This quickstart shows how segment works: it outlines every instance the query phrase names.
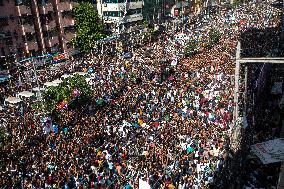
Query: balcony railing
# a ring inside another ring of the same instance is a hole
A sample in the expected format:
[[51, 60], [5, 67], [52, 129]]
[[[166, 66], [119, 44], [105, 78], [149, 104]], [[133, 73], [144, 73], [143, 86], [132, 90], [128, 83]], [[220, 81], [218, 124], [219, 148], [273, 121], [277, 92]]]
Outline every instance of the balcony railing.
[[22, 6], [18, 6], [19, 11], [21, 15], [31, 15], [31, 7], [26, 5], [20, 5]]
[[8, 26], [9, 24], [8, 17], [4, 17], [0, 18], [0, 27]]

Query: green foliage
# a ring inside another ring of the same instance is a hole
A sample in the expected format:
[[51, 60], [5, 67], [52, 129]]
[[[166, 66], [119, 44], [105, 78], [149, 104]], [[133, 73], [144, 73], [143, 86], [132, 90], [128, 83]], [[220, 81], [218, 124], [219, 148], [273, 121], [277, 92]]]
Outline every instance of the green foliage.
[[242, 4], [244, 2], [241, 0], [234, 0], [232, 4], [231, 3], [227, 3], [223, 5], [223, 7], [229, 9], [233, 9]]
[[36, 102], [32, 104], [31, 103], [31, 108], [34, 110], [39, 111], [44, 109], [43, 104], [42, 103], [38, 101], [39, 102]]
[[209, 40], [207, 44], [206, 45], [207, 48], [211, 48], [212, 47], [219, 42], [220, 39], [222, 35], [221, 34], [219, 30], [215, 29], [211, 29], [209, 32]]
[[148, 28], [149, 26], [149, 22], [147, 20], [143, 20], [143, 24], [145, 28]]
[[189, 57], [192, 56], [198, 52], [197, 48], [198, 50], [198, 44], [194, 41], [193, 41], [188, 44], [187, 45], [184, 50], [184, 52], [185, 56]]
[[91, 51], [94, 45], [94, 42], [97, 40], [105, 37], [104, 25], [101, 22], [97, 12], [95, 11], [94, 7], [91, 3], [87, 2], [82, 2], [73, 9], [73, 12], [75, 16], [75, 20], [76, 36], [72, 41], [72, 43], [75, 47], [80, 49], [80, 51], [87, 53]]
[[[76, 75], [74, 77], [70, 77], [63, 80], [64, 81], [58, 85], [60, 86], [54, 87], [54, 86], [46, 88], [48, 89], [44, 91], [43, 97], [44, 103], [43, 103], [45, 111], [49, 112], [50, 113], [58, 113], [57, 106], [57, 104], [63, 101], [67, 102], [68, 104], [68, 109], [74, 109], [72, 110], [78, 109], [76, 110], [80, 109], [90, 102], [90, 100], [92, 97], [92, 91], [89, 85], [86, 81], [84, 76]], [[76, 89], [80, 91], [80, 96], [76, 98], [74, 97], [73, 96], [73, 91]]]
[[242, 4], [242, 0], [234, 0], [233, 5], [234, 8]]
[[0, 147], [3, 147], [5, 139], [5, 135], [6, 133], [5, 128], [1, 127], [0, 128]]

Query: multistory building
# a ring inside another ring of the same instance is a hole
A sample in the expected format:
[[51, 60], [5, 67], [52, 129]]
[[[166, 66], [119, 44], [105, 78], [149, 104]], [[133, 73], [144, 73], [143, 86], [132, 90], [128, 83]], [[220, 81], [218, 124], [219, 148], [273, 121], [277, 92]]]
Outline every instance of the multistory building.
[[71, 9], [77, 4], [77, 0], [0, 0], [0, 56], [16, 55], [17, 57], [34, 56], [46, 53], [55, 52], [59, 52], [72, 53], [74, 49], [70, 43], [70, 41], [75, 35], [74, 20]]
[[143, 19], [142, 11], [143, 5], [143, 0], [97, 0], [97, 7], [98, 13], [102, 18], [108, 29], [112, 30], [112, 32], [120, 32], [122, 28], [123, 29], [126, 29], [136, 24], [136, 23], [140, 23]]

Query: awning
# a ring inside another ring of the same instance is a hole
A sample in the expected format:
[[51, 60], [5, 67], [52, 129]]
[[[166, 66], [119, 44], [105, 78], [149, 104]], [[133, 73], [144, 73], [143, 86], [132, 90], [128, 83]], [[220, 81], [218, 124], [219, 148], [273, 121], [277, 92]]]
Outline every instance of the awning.
[[44, 91], [45, 88], [41, 87], [43, 88], [36, 87], [31, 90], [36, 92], [39, 91]]
[[63, 82], [62, 80], [58, 79], [55, 80], [51, 82], [54, 83], [55, 83], [59, 84]]
[[43, 84], [48, 87], [53, 86], [58, 86], [60, 84], [51, 82], [47, 82]]
[[74, 76], [70, 75], [64, 74], [66, 75], [62, 75], [61, 78], [66, 79], [64, 78], [72, 77]]
[[9, 103], [14, 104], [21, 102], [22, 100], [18, 98], [14, 97], [9, 97], [6, 99], [4, 100]]
[[20, 96], [30, 98], [28, 97], [34, 96], [34, 93], [27, 91], [23, 91], [18, 94]]
[[88, 82], [93, 78], [86, 78], [86, 80], [85, 78], [86, 82]]
[[73, 75], [77, 75], [76, 74], [84, 76], [88, 73], [82, 72], [76, 72], [74, 73], [73, 74]]

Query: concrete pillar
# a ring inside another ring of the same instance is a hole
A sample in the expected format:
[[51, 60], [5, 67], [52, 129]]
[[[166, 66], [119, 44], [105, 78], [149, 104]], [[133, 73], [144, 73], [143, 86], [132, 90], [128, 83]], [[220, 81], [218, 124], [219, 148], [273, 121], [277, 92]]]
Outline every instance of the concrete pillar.
[[36, 0], [32, 0], [32, 11], [35, 15], [34, 20], [35, 18], [34, 23], [35, 23], [34, 26], [36, 30], [36, 34], [38, 39], [38, 50], [43, 52], [44, 53], [46, 52], [44, 39], [43, 36], [42, 28], [40, 18], [39, 12], [38, 5]]
[[65, 54], [67, 48], [63, 38], [64, 32], [62, 24], [62, 21], [59, 8], [59, 4], [62, 3], [58, 0], [53, 0], [52, 2], [55, 14], [55, 21], [57, 26], [56, 27], [58, 30], [58, 34], [59, 44], [60, 50], [64, 52]]

